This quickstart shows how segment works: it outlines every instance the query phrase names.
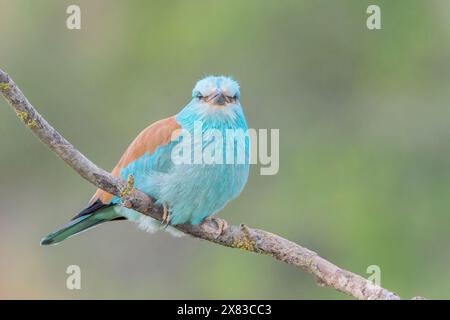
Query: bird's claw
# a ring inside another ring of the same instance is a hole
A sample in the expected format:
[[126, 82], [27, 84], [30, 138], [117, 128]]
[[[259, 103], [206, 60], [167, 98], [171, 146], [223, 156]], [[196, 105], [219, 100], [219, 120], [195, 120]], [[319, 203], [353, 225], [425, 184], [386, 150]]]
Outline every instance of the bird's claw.
[[165, 229], [168, 225], [170, 221], [170, 214], [168, 210], [168, 209], [164, 203], [163, 206], [163, 212], [161, 224], [162, 224]]
[[225, 220], [221, 219], [216, 219], [216, 223], [217, 223], [219, 228], [218, 228], [219, 230], [217, 238], [221, 236], [228, 227], [228, 223]]

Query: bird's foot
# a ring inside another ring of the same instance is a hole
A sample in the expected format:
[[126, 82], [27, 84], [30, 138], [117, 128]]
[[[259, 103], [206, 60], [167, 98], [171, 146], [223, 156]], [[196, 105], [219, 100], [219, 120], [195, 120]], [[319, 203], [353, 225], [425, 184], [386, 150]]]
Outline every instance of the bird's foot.
[[221, 236], [228, 227], [228, 223], [225, 220], [217, 218], [215, 220], [218, 225], [218, 234], [217, 238]]
[[162, 224], [165, 229], [169, 224], [170, 220], [170, 214], [166, 205], [164, 203], [163, 206], [163, 212], [161, 224]]

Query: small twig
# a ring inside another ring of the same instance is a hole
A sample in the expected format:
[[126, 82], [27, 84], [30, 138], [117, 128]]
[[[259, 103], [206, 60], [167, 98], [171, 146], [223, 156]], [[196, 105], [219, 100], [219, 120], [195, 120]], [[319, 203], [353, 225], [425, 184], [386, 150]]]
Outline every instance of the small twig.
[[[379, 286], [356, 274], [342, 269], [310, 250], [279, 236], [263, 230], [253, 229], [242, 224], [239, 226], [229, 225], [223, 230], [219, 230], [220, 226], [227, 225], [226, 221], [216, 218], [206, 220], [200, 225], [177, 225], [176, 228], [194, 237], [202, 239], [224, 246], [241, 249], [252, 252], [269, 255], [290, 265], [299, 267], [315, 276], [319, 284], [327, 286], [359, 299], [401, 299], [397, 295]], [[124, 204], [128, 207], [158, 220], [162, 221], [163, 209], [154, 205], [154, 200], [142, 192], [134, 188], [133, 176], [129, 177], [128, 183], [113, 176], [90, 161], [57, 132], [34, 108], [9, 76], [0, 69], [0, 92], [19, 117], [34, 134], [57, 155], [85, 179], [99, 188], [122, 198]]]

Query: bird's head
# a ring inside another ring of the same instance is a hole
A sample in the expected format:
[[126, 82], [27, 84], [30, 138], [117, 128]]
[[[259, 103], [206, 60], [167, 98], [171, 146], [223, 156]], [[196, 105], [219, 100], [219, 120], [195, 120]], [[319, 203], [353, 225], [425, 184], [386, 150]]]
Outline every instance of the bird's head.
[[228, 77], [222, 76], [208, 76], [197, 82], [194, 88], [192, 93], [192, 97], [198, 101], [198, 103], [204, 104], [208, 106], [219, 108], [228, 107], [226, 106], [239, 104], [240, 94], [239, 88], [239, 84], [234, 80]]

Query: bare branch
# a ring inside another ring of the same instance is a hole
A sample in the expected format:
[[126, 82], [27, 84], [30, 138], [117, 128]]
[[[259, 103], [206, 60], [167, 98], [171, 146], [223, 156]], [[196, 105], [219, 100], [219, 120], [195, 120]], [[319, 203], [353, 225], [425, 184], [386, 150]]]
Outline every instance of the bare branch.
[[[396, 300], [401, 298], [397, 295], [373, 283], [358, 275], [340, 268], [312, 251], [279, 236], [266, 231], [250, 228], [242, 224], [240, 226], [228, 225], [224, 220], [217, 218], [208, 219], [200, 225], [190, 225], [186, 224], [175, 226], [180, 230], [194, 237], [202, 239], [224, 246], [241, 249], [261, 254], [267, 254], [290, 265], [298, 267], [315, 276], [319, 284], [333, 288], [358, 299], [383, 299]], [[121, 197], [126, 206], [161, 221], [163, 213], [163, 208], [154, 205], [154, 200], [142, 192], [131, 187], [127, 182], [117, 178], [97, 166], [76, 149], [49, 124], [34, 108], [14, 82], [7, 74], [0, 69], [0, 92], [22, 121], [35, 135], [59, 157], [84, 178], [99, 188], [117, 196]], [[221, 232], [223, 225], [227, 227]]]

